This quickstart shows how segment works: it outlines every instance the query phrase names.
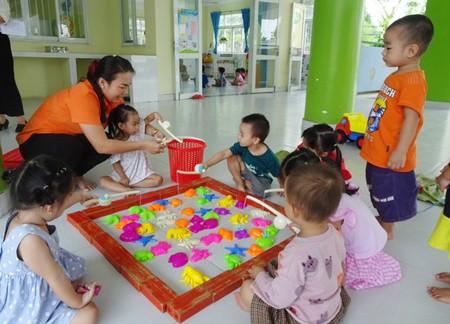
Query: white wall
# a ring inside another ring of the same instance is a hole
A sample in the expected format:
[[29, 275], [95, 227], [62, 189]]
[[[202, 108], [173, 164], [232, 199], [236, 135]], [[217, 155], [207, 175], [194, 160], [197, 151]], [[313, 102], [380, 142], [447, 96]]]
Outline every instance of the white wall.
[[383, 47], [375, 47], [361, 46], [360, 60], [358, 76], [357, 87], [357, 93], [366, 92], [370, 92], [379, 90], [385, 78], [396, 69], [387, 67], [382, 60], [382, 55]]

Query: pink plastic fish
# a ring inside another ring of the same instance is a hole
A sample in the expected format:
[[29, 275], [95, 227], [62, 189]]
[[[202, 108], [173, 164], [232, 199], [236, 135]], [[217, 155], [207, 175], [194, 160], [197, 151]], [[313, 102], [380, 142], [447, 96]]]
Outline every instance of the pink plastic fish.
[[222, 236], [216, 233], [211, 233], [207, 235], [200, 238], [200, 240], [205, 246], [209, 246], [212, 243], [217, 243], [221, 242], [222, 238]]
[[191, 250], [192, 254], [190, 262], [197, 262], [204, 259], [208, 258], [211, 254], [207, 249], [200, 249], [194, 248]]
[[150, 248], [151, 251], [155, 256], [167, 254], [169, 249], [172, 247], [168, 242], [162, 241], [157, 244], [157, 245]]

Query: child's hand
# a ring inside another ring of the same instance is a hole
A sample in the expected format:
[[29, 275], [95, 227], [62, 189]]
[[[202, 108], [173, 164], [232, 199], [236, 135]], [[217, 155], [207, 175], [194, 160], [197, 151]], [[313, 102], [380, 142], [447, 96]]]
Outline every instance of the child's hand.
[[157, 112], [153, 112], [155, 119], [157, 122], [159, 121], [163, 122], [164, 121], [162, 116]]
[[259, 273], [264, 272], [264, 269], [262, 267], [258, 266], [252, 266], [252, 268], [248, 270], [248, 272], [252, 278], [253, 279], [255, 279]]
[[129, 185], [129, 181], [128, 177], [123, 177], [122, 179], [121, 177], [120, 183], [125, 186], [128, 186]]
[[441, 173], [435, 180], [436, 182], [439, 186], [441, 191], [443, 191], [449, 186], [450, 182], [450, 169], [449, 165], [447, 165], [440, 171]]
[[143, 150], [147, 152], [152, 154], [156, 154], [163, 153], [166, 146], [164, 143], [161, 143], [154, 140], [150, 140], [152, 141], [145, 141], [144, 147]]
[[400, 152], [396, 150], [394, 150], [391, 154], [387, 163], [387, 166], [388, 168], [393, 170], [400, 169], [404, 167], [406, 162], [406, 154]]
[[153, 136], [154, 137], [156, 141], [162, 141], [165, 137], [164, 133], [162, 133], [162, 132], [158, 130]]
[[195, 170], [195, 171], [199, 171], [201, 173], [208, 171], [208, 165], [204, 163], [202, 163], [198, 165], [201, 165], [201, 167], [197, 167], [197, 166], [195, 167], [198, 169], [200, 170]]
[[82, 300], [80, 308], [84, 307], [85, 306], [92, 300], [94, 296], [98, 295], [100, 291], [102, 286], [101, 283], [93, 282], [89, 282], [91, 283], [86, 283], [77, 287], [76, 292], [82, 294]]

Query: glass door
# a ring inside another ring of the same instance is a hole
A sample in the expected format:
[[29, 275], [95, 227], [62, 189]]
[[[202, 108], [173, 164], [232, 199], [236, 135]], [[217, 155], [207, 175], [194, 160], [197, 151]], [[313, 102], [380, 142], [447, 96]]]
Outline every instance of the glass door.
[[279, 40], [280, 16], [280, 0], [254, 0], [253, 18], [251, 32], [252, 30], [252, 44], [250, 50], [251, 54], [250, 75], [251, 90], [253, 93], [262, 92], [275, 92], [279, 53]]
[[303, 46], [304, 42], [305, 18], [305, 7], [301, 4], [297, 3], [293, 3], [292, 17], [291, 26], [291, 40], [289, 62], [289, 67], [288, 90], [299, 90], [301, 87], [301, 76], [303, 56], [304, 51]]
[[174, 28], [175, 60], [174, 65], [175, 69], [176, 95], [177, 100], [191, 98], [195, 95], [201, 94], [202, 79], [201, 78], [201, 43], [202, 5], [201, 0], [173, 0], [174, 6]]

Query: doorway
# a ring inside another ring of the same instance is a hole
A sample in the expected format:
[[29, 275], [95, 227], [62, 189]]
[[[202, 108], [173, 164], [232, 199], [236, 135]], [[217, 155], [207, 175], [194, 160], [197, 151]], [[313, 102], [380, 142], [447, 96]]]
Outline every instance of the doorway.
[[202, 39], [201, 35], [202, 27], [202, 11], [201, 0], [173, 0], [174, 16], [174, 50], [175, 82], [176, 100], [192, 98], [201, 93], [201, 59]]
[[[205, 68], [205, 74], [208, 79], [208, 86], [203, 89], [203, 96], [235, 95], [248, 93], [248, 80], [247, 76], [248, 68], [248, 51], [250, 20], [250, 13], [253, 0], [231, 1], [203, 0], [203, 23], [204, 33], [203, 60], [202, 64]], [[220, 74], [219, 69], [224, 70], [226, 84], [220, 81]], [[239, 73], [240, 79], [236, 78], [236, 73]], [[239, 72], [235, 71], [239, 68]]]

